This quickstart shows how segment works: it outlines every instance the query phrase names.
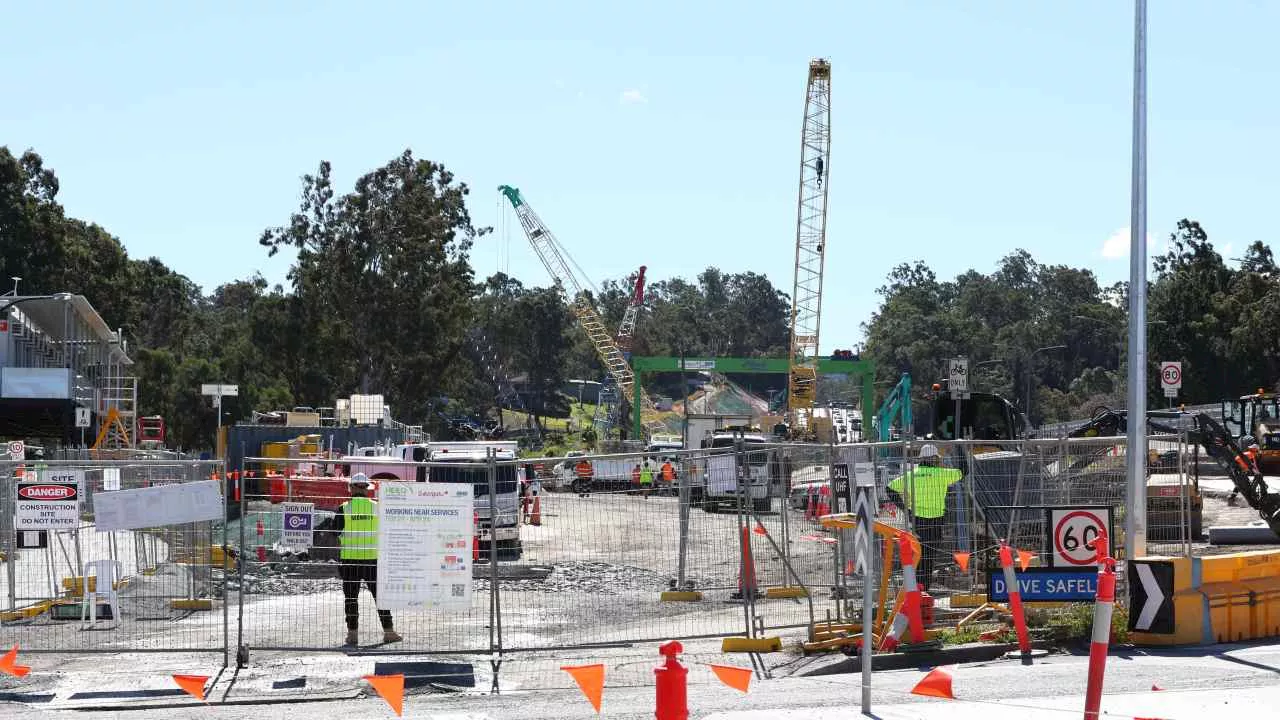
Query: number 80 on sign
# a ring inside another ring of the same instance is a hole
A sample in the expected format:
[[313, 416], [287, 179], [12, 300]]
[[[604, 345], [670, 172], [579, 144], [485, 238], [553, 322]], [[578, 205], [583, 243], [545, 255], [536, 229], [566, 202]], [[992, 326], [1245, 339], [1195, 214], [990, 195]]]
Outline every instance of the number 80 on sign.
[[1111, 509], [1106, 507], [1084, 508], [1053, 508], [1049, 510], [1049, 526], [1051, 533], [1051, 552], [1050, 559], [1052, 567], [1080, 567], [1096, 564], [1096, 549], [1090, 549], [1089, 545], [1106, 527], [1108, 538], [1108, 554], [1113, 556], [1113, 534], [1111, 530]]

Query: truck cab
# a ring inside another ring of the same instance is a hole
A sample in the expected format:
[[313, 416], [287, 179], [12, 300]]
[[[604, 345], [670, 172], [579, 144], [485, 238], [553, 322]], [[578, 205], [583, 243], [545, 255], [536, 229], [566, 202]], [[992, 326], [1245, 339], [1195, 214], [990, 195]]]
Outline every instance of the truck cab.
[[[473, 486], [480, 552], [482, 557], [488, 556], [491, 539], [497, 541], [497, 561], [518, 561], [523, 551], [520, 528], [519, 468], [512, 462], [516, 459], [518, 443], [513, 441], [469, 441], [465, 442], [426, 442], [427, 462], [444, 464], [429, 467], [429, 482], [468, 483]], [[487, 462], [490, 450], [498, 463], [496, 467], [495, 497], [490, 500], [490, 486]]]
[[[701, 492], [702, 508], [708, 512], [715, 512], [721, 504], [734, 507], [739, 490], [738, 459], [732, 452], [738, 440], [742, 441], [746, 450], [742, 468], [745, 494], [755, 512], [765, 512], [771, 508], [771, 471], [770, 453], [767, 448], [768, 439], [756, 429], [725, 428], [714, 432], [702, 442], [702, 449], [710, 451], [703, 461]], [[760, 447], [756, 452], [752, 447]]]

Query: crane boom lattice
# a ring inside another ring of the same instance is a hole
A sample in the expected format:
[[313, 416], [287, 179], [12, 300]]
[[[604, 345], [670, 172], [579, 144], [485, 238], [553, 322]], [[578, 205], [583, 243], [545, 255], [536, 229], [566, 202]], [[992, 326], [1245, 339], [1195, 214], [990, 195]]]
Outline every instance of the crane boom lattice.
[[795, 269], [792, 298], [788, 408], [794, 428], [807, 431], [817, 389], [817, 362], [824, 266], [830, 145], [830, 63], [823, 59], [814, 59], [809, 66], [802, 135], [802, 146], [798, 200]]
[[624, 353], [630, 351], [633, 337], [635, 332], [639, 311], [643, 304], [646, 266], [641, 266], [634, 285], [632, 298], [626, 309], [617, 334], [617, 344]]
[[[584, 285], [570, 268], [567, 255], [554, 236], [524, 199], [518, 189], [504, 185], [498, 188], [512, 205], [530, 243], [552, 278], [568, 297], [579, 324], [587, 335], [607, 372], [617, 385], [624, 398], [630, 403], [640, 402], [643, 411], [653, 415], [657, 409], [643, 392], [637, 399], [634, 392], [635, 376], [612, 332], [607, 329], [589, 294], [584, 290]], [[651, 430], [666, 426], [655, 422]]]

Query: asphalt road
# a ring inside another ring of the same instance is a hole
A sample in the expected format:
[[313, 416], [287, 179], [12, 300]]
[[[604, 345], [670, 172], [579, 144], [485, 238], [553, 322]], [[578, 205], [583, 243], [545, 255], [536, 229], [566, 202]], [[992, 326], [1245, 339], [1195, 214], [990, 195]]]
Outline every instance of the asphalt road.
[[[1199, 650], [1118, 653], [1109, 657], [1106, 690], [1115, 705], [1131, 708], [1154, 686], [1185, 700], [1186, 708], [1218, 699], [1280, 697], [1280, 645], [1226, 645]], [[955, 710], [988, 707], [990, 717], [1006, 717], [1001, 712], [1021, 708], [1025, 717], [1043, 717], [1052, 709], [1067, 710], [1084, 697], [1087, 657], [1069, 655], [1046, 658], [1027, 668], [1011, 660], [954, 667]], [[717, 684], [706, 667], [693, 665], [690, 672], [689, 700], [692, 718], [765, 717], [738, 712], [803, 709], [807, 712], [776, 717], [837, 718], [829, 712], [858, 707], [859, 675], [756, 680], [746, 696]], [[357, 699], [273, 705], [186, 705], [144, 710], [44, 710], [18, 705], [0, 705], [0, 718], [38, 718], [42, 720], [96, 720], [151, 717], [230, 720], [270, 717], [284, 720], [335, 716], [350, 720], [393, 717], [383, 702], [375, 696]], [[484, 695], [411, 695], [405, 700], [405, 717], [439, 720], [566, 720], [596, 716], [592, 708], [576, 691], [564, 689]], [[883, 708], [885, 717], [942, 717], [944, 701], [913, 696], [908, 693], [924, 674], [921, 669], [877, 673], [873, 678], [874, 708]], [[606, 679], [603, 716], [620, 720], [650, 720], [653, 716], [653, 690], [651, 684], [617, 687]], [[1252, 717], [1274, 717], [1273, 707], [1263, 715], [1231, 712], [1234, 720]], [[1177, 703], [1163, 696], [1151, 701], [1164, 708]], [[1159, 717], [1206, 717], [1202, 715], [1181, 715], [1162, 710]]]

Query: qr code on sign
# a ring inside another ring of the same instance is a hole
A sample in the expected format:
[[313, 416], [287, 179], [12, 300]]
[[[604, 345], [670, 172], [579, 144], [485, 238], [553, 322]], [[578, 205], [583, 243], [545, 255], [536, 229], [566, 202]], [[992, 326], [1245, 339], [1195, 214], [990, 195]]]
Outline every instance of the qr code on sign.
[[452, 597], [465, 597], [465, 584], [456, 584], [452, 584], [451, 593]]

